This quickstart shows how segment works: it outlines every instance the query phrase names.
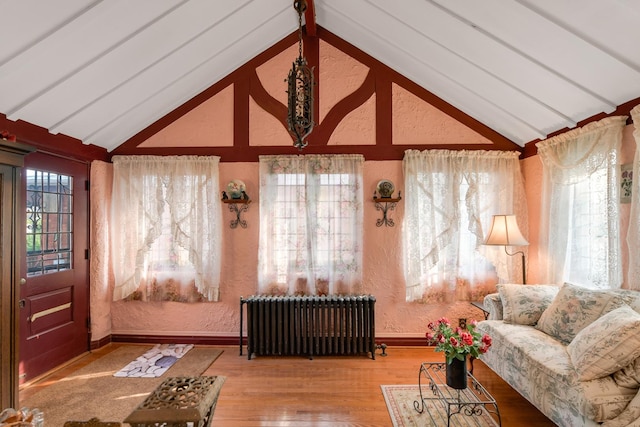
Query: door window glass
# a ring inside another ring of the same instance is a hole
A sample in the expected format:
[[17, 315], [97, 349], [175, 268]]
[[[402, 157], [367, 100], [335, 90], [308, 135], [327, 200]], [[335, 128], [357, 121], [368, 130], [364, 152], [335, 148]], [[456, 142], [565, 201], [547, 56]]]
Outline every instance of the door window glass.
[[73, 204], [72, 183], [73, 177], [50, 172], [31, 169], [25, 169], [27, 188], [26, 197], [26, 247], [27, 275], [31, 276], [52, 273], [72, 268], [73, 216], [72, 208]]

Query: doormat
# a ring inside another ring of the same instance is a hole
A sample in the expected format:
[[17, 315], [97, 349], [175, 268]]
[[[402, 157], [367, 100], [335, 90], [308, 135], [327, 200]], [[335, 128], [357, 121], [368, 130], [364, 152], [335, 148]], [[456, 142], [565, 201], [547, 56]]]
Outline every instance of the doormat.
[[159, 377], [190, 350], [193, 348], [193, 344], [158, 344], [139, 357], [132, 361], [119, 371], [112, 375], [115, 377], [123, 377], [152, 378]]
[[[414, 402], [420, 402], [420, 394], [418, 385], [380, 385], [388, 411], [394, 427], [407, 427], [411, 426], [432, 427], [448, 426], [446, 407], [441, 402], [435, 399], [424, 399], [425, 410], [420, 414], [414, 407]], [[451, 425], [459, 425], [454, 422], [459, 421], [463, 426], [467, 422], [471, 421], [470, 425], [493, 427], [498, 425], [485, 409], [482, 413], [469, 417], [462, 414], [454, 415], [451, 419]], [[425, 389], [423, 386], [423, 398], [425, 394]], [[426, 392], [429, 392], [428, 387]]]

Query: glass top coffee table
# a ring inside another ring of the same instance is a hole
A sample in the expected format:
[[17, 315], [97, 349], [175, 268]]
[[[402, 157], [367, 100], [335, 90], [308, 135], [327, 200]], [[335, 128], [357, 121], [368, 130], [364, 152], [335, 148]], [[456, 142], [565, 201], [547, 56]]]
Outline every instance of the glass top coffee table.
[[435, 426], [500, 426], [502, 422], [496, 401], [472, 374], [468, 372], [467, 388], [460, 390], [452, 388], [446, 385], [446, 364], [442, 362], [430, 363], [421, 363], [418, 379], [420, 394], [420, 400], [414, 401], [414, 407], [417, 412], [422, 413], [427, 412]]

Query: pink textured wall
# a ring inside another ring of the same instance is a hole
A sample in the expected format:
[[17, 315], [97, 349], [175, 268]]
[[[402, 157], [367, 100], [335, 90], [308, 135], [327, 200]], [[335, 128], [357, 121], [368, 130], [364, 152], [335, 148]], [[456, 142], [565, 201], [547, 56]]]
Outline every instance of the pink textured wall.
[[[220, 302], [199, 304], [120, 302], [111, 303], [103, 298], [93, 301], [93, 309], [98, 311], [102, 324], [94, 326], [94, 341], [109, 334], [129, 334], [215, 336], [237, 336], [239, 321], [239, 298], [255, 293], [259, 222], [258, 163], [221, 163], [220, 181], [222, 185], [235, 178], [244, 180], [253, 203], [244, 215], [249, 224], [247, 229], [231, 229], [228, 225], [234, 214], [223, 208], [223, 270]], [[382, 214], [377, 211], [371, 198], [377, 182], [383, 178], [393, 180], [398, 190], [404, 191], [401, 161], [367, 161], [364, 169], [365, 195], [364, 228], [364, 280], [366, 293], [376, 295], [376, 335], [382, 337], [423, 336], [428, 321], [444, 315], [454, 319], [460, 317], [481, 319], [481, 312], [464, 302], [451, 305], [427, 305], [405, 302], [401, 233], [403, 224], [404, 206], [402, 200], [390, 215], [396, 223], [395, 227], [375, 227], [375, 221]], [[528, 283], [539, 283], [537, 267], [540, 261], [537, 257], [539, 226], [542, 165], [538, 155], [521, 161], [529, 210]], [[630, 162], [636, 149], [632, 134], [633, 126], [627, 126], [624, 133], [622, 163]], [[629, 215], [629, 204], [621, 204], [621, 234], [624, 248]], [[109, 311], [111, 316], [111, 325], [107, 323]]]
[[[392, 101], [393, 145], [423, 145], [427, 148], [434, 144], [491, 144], [491, 141], [396, 84], [392, 84]], [[233, 146], [233, 84], [142, 143], [139, 147], [174, 147], [179, 146], [202, 147]], [[318, 118], [320, 124], [335, 105], [362, 85], [370, 69], [365, 65], [320, 39], [320, 60], [318, 84], [319, 105]], [[338, 125], [329, 138], [328, 145], [375, 145], [376, 141], [376, 93], [349, 113]], [[249, 142], [251, 146], [291, 146], [291, 138], [286, 128], [272, 115], [261, 108], [254, 100], [249, 99]], [[255, 69], [263, 88], [275, 99], [286, 105], [287, 99], [285, 78], [297, 53], [297, 45], [293, 45]]]
[[521, 169], [525, 182], [525, 191], [527, 200], [528, 212], [528, 240], [530, 244], [525, 250], [527, 263], [526, 279], [528, 284], [540, 283], [538, 270], [536, 266], [538, 265], [538, 254], [539, 230], [541, 202], [542, 180], [542, 164], [538, 155], [521, 160]]
[[184, 116], [143, 142], [139, 147], [171, 147], [176, 146], [176, 141], [179, 141], [179, 146], [191, 147], [216, 146], [233, 146], [233, 85], [230, 85], [213, 97], [191, 111], [188, 116]]
[[428, 103], [421, 102], [416, 96], [394, 83], [392, 87], [393, 95], [392, 107], [393, 115], [393, 143], [401, 145], [422, 144], [491, 144], [491, 142], [470, 129], [461, 125], [454, 119]]
[[[96, 303], [100, 306], [92, 308], [103, 312], [107, 307], [111, 312], [111, 331], [99, 324], [100, 330], [94, 329], [94, 341], [109, 334], [177, 335], [182, 336], [237, 336], [239, 324], [239, 298], [255, 294], [257, 286], [257, 261], [259, 222], [258, 163], [220, 163], [220, 182], [222, 187], [232, 179], [241, 179], [246, 183], [248, 194], [252, 200], [249, 210], [242, 217], [248, 221], [248, 228], [231, 229], [227, 223], [235, 217], [223, 204], [223, 245], [221, 297], [219, 302], [198, 304], [127, 302], [104, 303], [104, 299]], [[402, 269], [401, 234], [403, 222], [404, 206], [402, 200], [389, 215], [396, 223], [395, 227], [376, 227], [375, 222], [382, 215], [375, 208], [372, 198], [377, 182], [384, 178], [392, 180], [396, 185], [397, 190], [404, 191], [401, 161], [396, 161], [365, 162], [364, 172], [365, 192], [364, 221], [364, 243], [365, 251], [363, 259], [365, 292], [376, 296], [376, 332], [379, 337], [423, 336], [428, 322], [445, 315], [453, 319], [460, 317], [482, 319], [481, 312], [465, 302], [449, 305], [428, 305], [405, 302], [404, 278]]]

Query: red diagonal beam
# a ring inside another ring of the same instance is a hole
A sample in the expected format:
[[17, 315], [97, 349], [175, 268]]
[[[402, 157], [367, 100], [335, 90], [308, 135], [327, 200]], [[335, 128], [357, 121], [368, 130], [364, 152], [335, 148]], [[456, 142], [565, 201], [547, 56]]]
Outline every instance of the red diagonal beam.
[[307, 6], [305, 13], [305, 17], [306, 35], [312, 37], [316, 37], [316, 28], [315, 11], [314, 0], [306, 0]]

